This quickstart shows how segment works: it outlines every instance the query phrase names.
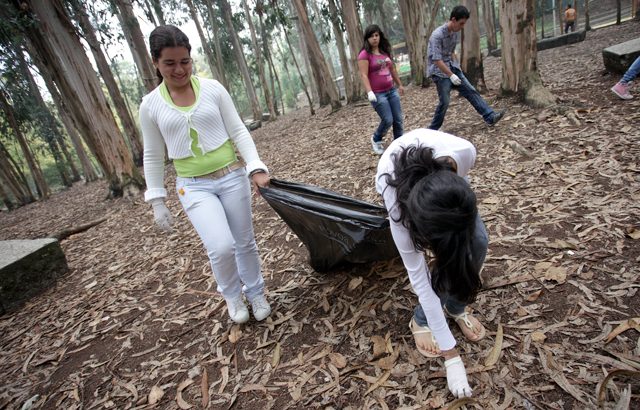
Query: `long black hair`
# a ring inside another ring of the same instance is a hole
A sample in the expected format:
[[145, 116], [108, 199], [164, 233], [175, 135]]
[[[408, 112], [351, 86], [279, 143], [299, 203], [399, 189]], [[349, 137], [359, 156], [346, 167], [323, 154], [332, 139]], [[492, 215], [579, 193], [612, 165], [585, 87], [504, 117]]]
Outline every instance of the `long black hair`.
[[392, 59], [392, 48], [390, 43], [378, 25], [373, 24], [365, 28], [364, 34], [364, 43], [362, 49], [366, 50], [370, 55], [372, 52], [371, 47], [368, 40], [374, 33], [380, 34], [379, 49], [382, 53], [387, 54]]
[[[170, 25], [163, 25], [155, 28], [149, 36], [149, 43], [151, 56], [154, 62], [159, 60], [162, 50], [169, 47], [186, 47], [190, 55], [191, 47], [188, 37], [177, 27]], [[158, 69], [156, 69], [156, 75], [158, 76], [159, 82], [162, 82], [163, 77]]]
[[434, 159], [432, 148], [421, 146], [409, 146], [393, 156], [395, 176], [386, 175], [388, 185], [395, 188], [400, 213], [397, 220], [407, 228], [416, 249], [420, 251], [430, 250], [435, 256], [435, 265], [431, 272], [431, 284], [437, 294], [448, 293], [460, 301], [469, 303], [473, 301], [481, 287], [480, 273], [481, 263], [473, 258], [471, 248], [478, 213], [475, 194], [467, 182], [455, 173], [452, 165], [441, 159]]

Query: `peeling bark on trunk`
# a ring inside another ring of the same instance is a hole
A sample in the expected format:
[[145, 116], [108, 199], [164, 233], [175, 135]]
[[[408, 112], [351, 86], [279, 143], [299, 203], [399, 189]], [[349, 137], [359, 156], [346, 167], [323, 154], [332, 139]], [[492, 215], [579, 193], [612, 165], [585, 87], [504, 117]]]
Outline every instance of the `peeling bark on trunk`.
[[302, 28], [310, 59], [313, 67], [317, 69], [320, 93], [326, 93], [329, 97], [329, 103], [334, 111], [340, 109], [341, 105], [336, 87], [331, 76], [329, 68], [326, 61], [323, 57], [319, 42], [316, 37], [309, 20], [304, 0], [293, 0], [294, 5]]
[[435, 20], [440, 4], [440, 0], [434, 0], [433, 3], [429, 0], [398, 0], [403, 23], [411, 67], [411, 73], [414, 83], [419, 86], [426, 86], [429, 80], [426, 71], [426, 62], [428, 42], [435, 25]]
[[261, 121], [262, 115], [262, 110], [260, 106], [246, 61], [244, 55], [241, 43], [238, 35], [233, 25], [233, 18], [231, 8], [227, 0], [218, 0], [220, 8], [232, 42], [234, 54], [244, 81], [249, 102], [251, 106], [254, 121]]
[[480, 46], [480, 41], [479, 20], [477, 0], [463, 0], [462, 3], [470, 12], [470, 17], [467, 21], [463, 29], [462, 35], [461, 54], [461, 68], [470, 83], [481, 92], [486, 91], [486, 86], [484, 78], [484, 73], [482, 57]]
[[133, 11], [131, 0], [112, 0], [117, 9], [117, 16], [135, 62], [144, 85], [149, 93], [157, 86], [158, 79], [155, 72], [156, 71], [146, 47], [145, 40], [143, 36], [137, 19]]
[[363, 44], [363, 32], [358, 15], [355, 0], [341, 0], [342, 7], [343, 19], [346, 28], [350, 54], [349, 57], [351, 72], [351, 81], [353, 85], [351, 95], [347, 95], [347, 101], [354, 102], [364, 98], [364, 90], [359, 77], [359, 71], [357, 59]]
[[46, 70], [50, 73], [68, 108], [68, 112], [83, 135], [87, 144], [101, 165], [109, 182], [110, 196], [133, 195], [138, 194], [143, 184], [143, 180], [132, 159], [131, 154], [118, 127], [104, 95], [99, 81], [66, 12], [63, 0], [50, 0], [46, 2], [27, 0], [23, 4], [29, 13], [29, 17], [38, 20], [38, 24], [31, 25], [25, 31], [32, 45], [31, 49], [35, 52]]
[[12, 129], [22, 151], [22, 153], [32, 175], [38, 194], [41, 198], [45, 198], [49, 197], [50, 193], [49, 187], [45, 180], [40, 167], [27, 142], [26, 138], [22, 132], [19, 124], [15, 116], [13, 107], [9, 101], [4, 90], [0, 89], [0, 105], [5, 114], [8, 124]]
[[35, 198], [23, 173], [15, 166], [15, 162], [1, 141], [0, 143], [0, 176], [6, 184], [4, 184], [9, 190], [16, 200], [19, 205], [24, 205], [35, 201]]
[[546, 107], [555, 103], [555, 97], [543, 86], [536, 64], [537, 53], [536, 42], [535, 0], [528, 0], [512, 1], [506, 0], [501, 2], [500, 21], [503, 35], [502, 52], [502, 77], [501, 90], [503, 94], [516, 94], [522, 97], [526, 104], [536, 107]]
[[106, 57], [103, 52], [99, 41], [96, 35], [93, 27], [88, 17], [87, 12], [81, 1], [74, 0], [71, 2], [75, 10], [76, 17], [82, 29], [85, 39], [89, 45], [99, 71], [108, 91], [124, 130], [124, 136], [128, 140], [134, 162], [138, 166], [142, 166], [143, 156], [143, 149], [141, 137], [138, 129], [127, 107]]
[[[242, 0], [241, 2], [245, 11], [246, 18], [250, 31], [254, 53], [258, 70], [258, 74], [264, 96], [265, 102], [269, 111], [271, 121], [276, 120], [276, 111], [273, 98], [266, 79], [265, 72], [264, 61], [262, 57], [262, 53], [257, 39], [255, 27], [251, 18], [252, 14], [246, 0]], [[262, 5], [257, 3], [257, 11], [259, 16], [261, 16], [262, 10], [258, 9]], [[264, 33], [262, 33], [262, 41], [265, 42]], [[265, 44], [265, 49], [267, 48]]]
[[495, 18], [493, 9], [493, 5], [491, 0], [482, 0], [483, 20], [484, 22], [487, 41], [489, 51], [497, 49], [497, 40], [495, 23]]
[[215, 62], [217, 69], [218, 74], [220, 75], [219, 79], [223, 86], [229, 91], [229, 85], [226, 77], [222, 52], [222, 49], [220, 43], [220, 36], [218, 24], [215, 19], [216, 15], [213, 7], [212, 0], [203, 0], [206, 6], [209, 14], [209, 24], [211, 28], [213, 35], [213, 42], [215, 54]]
[[210, 47], [199, 20], [197, 10], [196, 10], [192, 0], [185, 0], [186, 4], [187, 4], [192, 21], [195, 23], [197, 32], [201, 42], [212, 76], [214, 79], [218, 80], [220, 77], [211, 48]]
[[344, 42], [343, 34], [340, 25], [338, 10], [334, 0], [328, 0], [328, 4], [332, 26], [334, 36], [336, 40], [336, 44], [340, 60], [344, 85], [345, 91], [345, 96], [348, 104], [352, 102], [351, 98], [353, 98], [353, 78], [351, 72], [349, 59], [346, 54], [346, 46]]

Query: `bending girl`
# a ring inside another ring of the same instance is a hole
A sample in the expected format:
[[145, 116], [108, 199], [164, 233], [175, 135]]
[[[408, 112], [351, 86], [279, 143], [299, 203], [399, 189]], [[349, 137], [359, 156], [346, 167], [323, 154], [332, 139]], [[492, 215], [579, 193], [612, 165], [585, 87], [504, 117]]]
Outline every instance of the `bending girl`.
[[[390, 217], [392, 235], [419, 301], [409, 325], [414, 336], [418, 351], [426, 357], [444, 357], [448, 386], [455, 397], [469, 397], [471, 392], [464, 365], [455, 347], [456, 342], [447, 323], [447, 315], [456, 322], [467, 339], [476, 342], [484, 337], [485, 329], [479, 321], [465, 310], [466, 305], [473, 302], [481, 286], [480, 271], [487, 252], [488, 239], [485, 227], [478, 213], [475, 195], [465, 178], [476, 161], [476, 148], [466, 140], [435, 130], [417, 129], [392, 142], [379, 161], [376, 179], [376, 190], [382, 194]], [[425, 259], [425, 251], [432, 252], [433, 258], [429, 268]]]

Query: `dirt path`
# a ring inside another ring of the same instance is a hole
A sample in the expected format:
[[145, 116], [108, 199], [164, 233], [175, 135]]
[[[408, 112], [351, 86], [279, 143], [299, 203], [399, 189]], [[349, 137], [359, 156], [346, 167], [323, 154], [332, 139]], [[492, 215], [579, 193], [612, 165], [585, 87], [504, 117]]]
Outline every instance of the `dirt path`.
[[[307, 250], [262, 199], [255, 200], [254, 219], [273, 315], [266, 323], [232, 327], [220, 296], [216, 294], [205, 252], [172, 191], [168, 204], [176, 216], [176, 228], [169, 236], [153, 229], [151, 209], [139, 199], [105, 201], [106, 185], [95, 183], [58, 193], [50, 200], [0, 215], [0, 239], [36, 238], [105, 216], [108, 221], [62, 242], [70, 268], [69, 274], [18, 312], [0, 317], [0, 408], [18, 408], [35, 393], [41, 395], [34, 408], [151, 408], [150, 400], [159, 408], [202, 408], [203, 390], [211, 408], [255, 409], [260, 408], [439, 408], [452, 401], [439, 362], [418, 356], [407, 326], [416, 299], [398, 259], [319, 275], [306, 264]], [[626, 383], [633, 386], [632, 408], [638, 408], [639, 335], [640, 189], [640, 98], [623, 103], [608, 90], [618, 78], [603, 74], [601, 48], [637, 37], [638, 22], [591, 32], [585, 42], [539, 53], [539, 68], [546, 85], [559, 97], [562, 110], [535, 110], [496, 96], [500, 75], [499, 59], [485, 60], [486, 81], [491, 90], [486, 97], [494, 106], [510, 110], [498, 127], [487, 128], [465, 100], [454, 97], [443, 130], [471, 140], [478, 148], [478, 162], [471, 178], [491, 240], [484, 276], [492, 281], [519, 278], [523, 282], [483, 291], [473, 307], [486, 325], [490, 335], [478, 344], [460, 343], [479, 408], [595, 408], [600, 395], [610, 405], [618, 400]], [[378, 159], [370, 151], [369, 138], [378, 121], [369, 105], [347, 107], [332, 115], [323, 109], [313, 118], [301, 109], [253, 133], [264, 161], [278, 178], [314, 184], [379, 204], [372, 181]], [[435, 88], [409, 87], [402, 101], [407, 131], [428, 124], [437, 100]], [[604, 387], [599, 385], [614, 368], [637, 372], [635, 378], [616, 372]], [[528, 158], [513, 150], [516, 142], [534, 154]], [[173, 188], [172, 174], [166, 181]]]

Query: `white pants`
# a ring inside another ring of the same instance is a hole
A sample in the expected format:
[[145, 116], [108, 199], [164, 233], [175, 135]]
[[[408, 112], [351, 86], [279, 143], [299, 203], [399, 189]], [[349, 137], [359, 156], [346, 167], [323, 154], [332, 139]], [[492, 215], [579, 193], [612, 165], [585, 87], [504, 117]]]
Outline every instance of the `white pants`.
[[260, 262], [252, 224], [251, 205], [251, 189], [245, 169], [240, 168], [218, 179], [177, 177], [176, 188], [180, 200], [190, 220], [200, 237], [207, 251], [217, 284], [217, 289], [225, 299], [237, 298], [243, 291], [249, 301], [264, 292], [264, 282], [260, 267]]

